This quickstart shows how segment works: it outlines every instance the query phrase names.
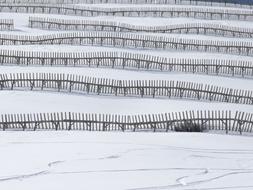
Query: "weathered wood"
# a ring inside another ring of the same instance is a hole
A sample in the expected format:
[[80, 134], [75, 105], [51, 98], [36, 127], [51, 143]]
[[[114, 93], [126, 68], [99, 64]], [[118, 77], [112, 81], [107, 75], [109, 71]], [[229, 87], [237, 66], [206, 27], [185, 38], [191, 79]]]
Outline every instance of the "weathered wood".
[[[0, 50], [0, 64], [5, 65], [11, 65], [9, 64], [32, 66], [32, 65], [49, 66], [57, 66], [100, 67], [106, 67], [117, 69], [127, 69], [148, 70], [152, 71], [175, 72], [179, 72], [200, 73], [225, 76], [253, 78], [253, 62], [249, 61], [213, 59], [171, 58], [162, 57], [145, 54], [118, 52], [99, 52], [77, 53], [46, 52], [39, 52], [4, 50]], [[70, 93], [72, 90], [73, 84], [70, 84], [69, 89]], [[117, 89], [115, 89], [115, 95], [117, 95]], [[199, 98], [200, 94], [196, 93]], [[32, 84], [30, 88], [33, 88]]]
[[140, 115], [111, 115], [71, 113], [55, 113], [33, 114], [6, 114], [0, 116], [0, 129], [3, 130], [75, 130], [104, 131], [136, 131], [149, 130], [154, 132], [158, 131], [175, 131], [177, 127], [183, 126], [187, 127], [187, 125], [192, 126], [197, 126], [205, 132], [212, 131], [224, 131], [224, 133], [230, 133], [237, 132], [241, 134], [244, 133], [253, 132], [253, 114], [251, 113], [224, 111], [218, 111], [204, 111], [205, 115], [202, 111], [188, 111], [175, 113]]
[[104, 0], [0, 0], [0, 3], [4, 3], [13, 4], [13, 3], [24, 4], [30, 3], [31, 4], [80, 4], [78, 3], [87, 4], [104, 4], [108, 3], [119, 4], [169, 4], [190, 5], [194, 5], [195, 6], [199, 5], [204, 6], [215, 6], [222, 7], [220, 6], [229, 7], [252, 8], [253, 4], [253, 2], [249, 1], [242, 1], [239, 3], [234, 2], [229, 0], [154, 0]]
[[9, 31], [14, 29], [14, 21], [11, 19], [0, 19], [0, 30]]
[[[17, 89], [30, 90], [55, 90], [59, 92], [64, 92], [84, 94], [101, 95], [124, 96], [131, 96], [143, 98], [147, 97], [158, 98], [171, 98], [190, 99], [212, 101], [230, 103], [246, 104], [253, 105], [253, 91], [241, 90], [210, 85], [206, 85], [189, 82], [175, 81], [169, 81], [137, 80], [114, 80], [102, 78], [82, 77], [75, 75], [70, 75], [46, 73], [18, 73], [16, 74], [0, 74], [0, 82], [1, 90], [13, 90]], [[117, 89], [117, 93], [115, 93], [115, 89]], [[71, 92], [69, 89], [71, 85]]]
[[29, 17], [29, 27], [33, 28], [37, 28], [51, 30], [63, 30], [98, 31], [124, 32], [137, 32], [160, 33], [174, 33], [197, 34], [210, 35], [230, 37], [245, 38], [253, 38], [253, 30], [249, 28], [233, 27], [225, 25], [219, 24], [213, 24], [209, 22], [205, 23], [192, 23], [157, 26], [134, 25], [125, 23], [121, 23], [109, 21], [104, 21], [82, 20], [70, 20], [50, 18], [38, 17]]
[[0, 12], [11, 12], [34, 13], [59, 14], [67, 15], [84, 16], [111, 16], [134, 17], [163, 17], [167, 18], [176, 17], [186, 17], [206, 19], [235, 20], [253, 20], [253, 11], [249, 9], [243, 9], [245, 10], [237, 9], [229, 9], [225, 8], [223, 9], [212, 7], [197, 7], [193, 6], [189, 8], [187, 7], [182, 7], [178, 6], [174, 7], [167, 6], [163, 7], [148, 6], [144, 7], [129, 7], [109, 8], [86, 6], [71, 5], [49, 4], [18, 4], [20, 3], [15, 4], [1, 3], [0, 6]]
[[183, 39], [160, 36], [149, 35], [145, 34], [141, 34], [109, 32], [74, 32], [70, 33], [66, 33], [49, 35], [37, 36], [26, 36], [12, 35], [0, 34], [0, 45], [27, 45], [36, 44], [40, 45], [47, 44], [57, 44], [86, 45], [95, 45], [112, 47], [129, 48], [154, 49], [169, 50], [171, 49], [179, 51], [192, 51], [213, 52], [231, 54], [250, 56], [253, 56], [253, 42], [242, 41], [216, 40], [218, 41], [213, 40], [211, 41], [207, 40], [189, 39]]

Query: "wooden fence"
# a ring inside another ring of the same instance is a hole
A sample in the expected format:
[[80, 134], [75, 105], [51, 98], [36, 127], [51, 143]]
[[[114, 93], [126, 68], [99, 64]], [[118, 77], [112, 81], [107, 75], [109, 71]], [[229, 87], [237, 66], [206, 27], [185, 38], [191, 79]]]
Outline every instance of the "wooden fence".
[[119, 80], [100, 78], [88, 77], [72, 75], [41, 73], [23, 73], [18, 74], [0, 74], [0, 90], [42, 90], [55, 90], [59, 92], [69, 92], [81, 94], [102, 95], [127, 96], [130, 97], [153, 98], [175, 98], [197, 100], [214, 101], [221, 102], [253, 105], [253, 91], [245, 90], [241, 90], [210, 85], [205, 85], [198, 83], [175, 81], [149, 80]]
[[184, 72], [220, 75], [225, 76], [253, 78], [253, 62], [249, 61], [233, 60], [211, 59], [171, 58], [154, 56], [147, 54], [141, 54], [125, 52], [89, 52], [75, 53], [53, 52], [40, 52], [24, 51], [4, 50], [0, 50], [0, 65], [24, 65], [28, 66], [32, 65], [47, 66], [62, 66], [85, 67], [99, 67], [121, 69], [132, 69], [156, 71], [177, 72]]
[[9, 30], [9, 31], [14, 29], [14, 24], [13, 20], [9, 19], [0, 19], [0, 30]]
[[253, 4], [253, 2], [248, 1], [248, 3], [234, 3], [230, 0], [201, 0], [0, 0], [0, 3], [4, 3], [13, 4], [13, 3], [18, 4], [81, 4], [79, 3], [86, 4], [103, 4], [107, 3], [120, 4], [166, 4], [171, 5], [175, 4], [184, 5], [190, 5], [211, 6], [218, 6], [233, 7], [248, 8], [252, 8]]
[[47, 44], [58, 44], [85, 45], [108, 46], [112, 47], [129, 48], [154, 49], [170, 50], [169, 49], [184, 51], [194, 51], [213, 52], [217, 52], [221, 53], [241, 55], [252, 56], [253, 54], [253, 42], [240, 40], [236, 41], [226, 40], [206, 40], [190, 39], [174, 38], [162, 36], [149, 35], [145, 34], [140, 34], [109, 32], [74, 32], [70, 33], [64, 33], [40, 36], [30, 36], [12, 35], [0, 34], [0, 45], [29, 45], [40, 44], [38, 45]]
[[87, 16], [92, 16], [90, 17], [99, 16], [111, 16], [134, 17], [163, 17], [167, 18], [176, 17], [180, 17], [199, 18], [204, 19], [237, 20], [246, 20], [250, 21], [253, 20], [253, 10], [247, 9], [231, 9], [223, 8], [223, 9], [212, 7], [183, 7], [177, 6], [173, 7], [169, 6], [161, 7], [152, 6], [140, 7], [126, 7], [112, 8], [94, 7], [71, 5], [45, 4], [0, 4], [0, 12], [10, 12], [33, 13], [60, 14], [66, 15]]
[[36, 17], [29, 17], [29, 27], [33, 28], [37, 28], [51, 30], [65, 30], [96, 31], [102, 31], [125, 32], [134, 32], [169, 33], [184, 33], [211, 35], [232, 37], [253, 38], [253, 29], [227, 26], [227, 25], [207, 23], [191, 23], [157, 26], [149, 26], [133, 25], [125, 23], [121, 23], [110, 21], [105, 21], [83, 20], [71, 20], [50, 18]]
[[191, 126], [197, 126], [206, 131], [212, 130], [219, 131], [223, 131], [227, 133], [238, 132], [241, 134], [245, 132], [249, 133], [253, 132], [253, 113], [222, 111], [186, 111], [184, 112], [169, 113], [163, 114], [135, 115], [117, 115], [70, 113], [52, 113], [30, 114], [6, 114], [0, 116], [0, 129], [4, 130], [75, 130], [102, 131], [155, 131], [175, 131], [182, 126], [186, 128], [189, 127], [189, 132]]

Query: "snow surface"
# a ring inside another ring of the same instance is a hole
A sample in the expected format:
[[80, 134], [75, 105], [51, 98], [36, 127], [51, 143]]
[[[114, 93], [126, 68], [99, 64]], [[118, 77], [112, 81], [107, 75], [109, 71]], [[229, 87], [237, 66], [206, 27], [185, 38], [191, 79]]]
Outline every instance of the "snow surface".
[[10, 113], [29, 113], [62, 112], [96, 113], [104, 114], [104, 113], [128, 115], [164, 113], [173, 112], [179, 112], [195, 110], [232, 110], [233, 112], [237, 110], [252, 113], [252, 105], [236, 104], [229, 103], [213, 102], [181, 99], [166, 99], [168, 98], [161, 99], [126, 97], [102, 96], [77, 94], [69, 93], [46, 91], [0, 91], [0, 97], [1, 103], [0, 110], [0, 114]]
[[[0, 190], [102, 190], [242, 190], [253, 190], [253, 136], [231, 136], [216, 134], [179, 133], [123, 133], [119, 132], [49, 131], [22, 132], [14, 131], [0, 132]], [[28, 113], [69, 112], [128, 115], [176, 112], [195, 110], [227, 110], [253, 113], [252, 105], [235, 104], [181, 99], [162, 99], [127, 97], [101, 96], [88, 95], [49, 91], [5, 91], [0, 91], [0, 114]], [[172, 80], [193, 82], [247, 90], [253, 90], [252, 80], [238, 77], [225, 77], [196, 74], [142, 71], [101, 68], [71, 67], [0, 66], [0, 74], [13, 73], [60, 73], [110, 78], [124, 80]], [[66, 31], [51, 31], [28, 28], [28, 20], [29, 16], [48, 18], [112, 21], [137, 25], [160, 26], [172, 24], [195, 23], [211, 23], [244, 28], [253, 28], [253, 22], [218, 20], [203, 20], [191, 18], [111, 17], [86, 17], [46, 14], [0, 13], [0, 19], [14, 19], [15, 30], [10, 32], [0, 31], [0, 34], [25, 35], [38, 35], [66, 33]], [[253, 57], [203, 52], [188, 52], [134, 49], [92, 46], [48, 45], [5, 46], [0, 46], [0, 50], [9, 50], [43, 52], [126, 52], [146, 54], [171, 58], [214, 59], [246, 61], [253, 61]], [[187, 39], [219, 40], [252, 42], [252, 39], [226, 38], [213, 36], [177, 34], [152, 34]], [[117, 7], [126, 5], [89, 5], [87, 6]], [[222, 6], [215, 9], [224, 9]], [[145, 7], [150, 5], [137, 5]], [[151, 5], [158, 7], [162, 5]]]
[[253, 142], [253, 138], [238, 136], [229, 136], [208, 134], [184, 133], [124, 133], [102, 132], [52, 132], [8, 132], [0, 133], [0, 151], [4, 153], [0, 158], [0, 189], [17, 190], [23, 189], [28, 190], [66, 190], [73, 189], [77, 190], [90, 189], [131, 190], [163, 190], [167, 189], [184, 190], [211, 190], [232, 189], [240, 190], [244, 189], [251, 190], [253, 187], [253, 151], [252, 146]]

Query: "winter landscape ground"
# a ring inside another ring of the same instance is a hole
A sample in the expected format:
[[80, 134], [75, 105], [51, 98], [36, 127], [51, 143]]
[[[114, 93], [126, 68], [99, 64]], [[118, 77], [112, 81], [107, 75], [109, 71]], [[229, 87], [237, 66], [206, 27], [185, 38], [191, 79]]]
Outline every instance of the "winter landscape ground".
[[[97, 189], [124, 190], [160, 190], [164, 189], [187, 190], [253, 190], [253, 82], [253, 12], [252, 5], [225, 3], [211, 3], [207, 1], [168, 0], [7, 0], [0, 0], [0, 174], [0, 189], [13, 190], [71, 190]], [[185, 126], [198, 126], [204, 133], [175, 132]]]

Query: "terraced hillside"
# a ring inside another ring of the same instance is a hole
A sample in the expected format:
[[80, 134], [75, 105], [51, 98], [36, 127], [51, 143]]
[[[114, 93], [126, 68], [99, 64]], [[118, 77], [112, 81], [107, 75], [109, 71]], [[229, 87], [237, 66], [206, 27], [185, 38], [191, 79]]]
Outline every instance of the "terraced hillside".
[[[44, 184], [38, 189], [81, 189], [85, 188], [96, 189], [162, 189], [252, 189], [252, 161], [251, 138], [234, 136], [222, 136], [217, 134], [250, 135], [253, 131], [253, 14], [252, 3], [232, 1], [138, 0], [0, 0], [0, 129], [5, 132], [1, 133], [0, 148], [7, 153], [0, 160], [2, 164], [21, 156], [17, 169], [9, 164], [2, 166], [4, 170], [0, 172], [0, 187], [11, 189], [20, 188], [33, 189], [35, 184]], [[204, 134], [186, 133], [179, 134], [169, 133], [174, 131], [205, 132]], [[40, 155], [39, 161], [26, 168], [20, 165], [26, 166], [36, 161], [36, 154]], [[129, 132], [163, 132], [161, 133], [140, 133], [134, 134]], [[230, 142], [222, 146], [223, 138]], [[174, 162], [171, 155], [175, 156], [180, 161]], [[90, 134], [83, 131], [99, 131]], [[128, 132], [123, 134], [108, 131]], [[27, 131], [24, 137], [20, 131]], [[95, 184], [97, 177], [101, 184]], [[7, 154], [8, 149], [14, 151]], [[24, 155], [18, 150], [24, 150]], [[90, 163], [90, 168], [85, 164]], [[121, 167], [124, 162], [126, 167]], [[119, 183], [113, 183], [114, 179]]]

